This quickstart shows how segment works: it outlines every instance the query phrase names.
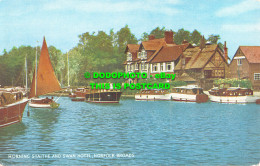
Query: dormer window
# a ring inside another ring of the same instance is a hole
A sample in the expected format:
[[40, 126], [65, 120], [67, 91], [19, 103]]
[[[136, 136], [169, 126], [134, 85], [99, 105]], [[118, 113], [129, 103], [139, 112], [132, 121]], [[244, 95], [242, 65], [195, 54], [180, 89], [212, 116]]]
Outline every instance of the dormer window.
[[138, 53], [138, 58], [143, 59], [147, 59], [147, 53], [143, 48], [142, 51]]
[[127, 61], [132, 61], [132, 54], [129, 52], [127, 52]]

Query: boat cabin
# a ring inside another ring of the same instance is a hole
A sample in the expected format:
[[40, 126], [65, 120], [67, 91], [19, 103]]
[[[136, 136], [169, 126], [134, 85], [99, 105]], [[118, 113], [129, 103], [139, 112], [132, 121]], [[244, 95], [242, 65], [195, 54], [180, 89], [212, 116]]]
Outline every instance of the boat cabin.
[[172, 92], [171, 90], [172, 93], [189, 94], [195, 94], [193, 95], [200, 94], [204, 94], [203, 91], [203, 89], [198, 87], [199, 86], [191, 85], [189, 86], [185, 86], [172, 88]]
[[223, 89], [216, 88], [212, 88], [209, 92], [210, 95], [219, 96], [244, 96], [253, 95], [253, 91], [251, 89], [245, 88], [240, 88], [233, 87], [229, 88], [221, 88]]

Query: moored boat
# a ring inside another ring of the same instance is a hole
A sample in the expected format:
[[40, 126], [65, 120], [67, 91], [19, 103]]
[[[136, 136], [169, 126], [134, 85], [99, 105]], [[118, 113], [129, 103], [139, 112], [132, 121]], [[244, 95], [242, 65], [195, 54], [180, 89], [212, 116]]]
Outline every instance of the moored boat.
[[209, 97], [212, 102], [227, 103], [255, 103], [259, 97], [253, 95], [253, 90], [252, 90], [248, 88], [233, 87], [227, 88], [220, 88], [214, 87], [216, 88], [212, 88], [209, 92]]
[[93, 89], [89, 88], [85, 90], [87, 91], [86, 92], [85, 97], [87, 102], [100, 103], [119, 103], [122, 92], [120, 90], [116, 89]]
[[[33, 76], [33, 78], [29, 96], [30, 100], [29, 105], [30, 107], [39, 108], [58, 108], [59, 104], [54, 101], [53, 98], [49, 99], [50, 98], [39, 98], [40, 95], [44, 95], [52, 92], [61, 90], [60, 84], [59, 83], [56, 77], [51, 63], [47, 45], [46, 41], [44, 36], [41, 52], [38, 69], [36, 65], [35, 69], [35, 73]], [[37, 53], [36, 56], [37, 58]]]
[[69, 97], [73, 99], [70, 100], [75, 101], [85, 101], [86, 95], [88, 92], [89, 94], [89, 88], [77, 88], [75, 92], [70, 94]]
[[22, 92], [16, 92], [0, 91], [0, 128], [3, 127], [20, 122], [22, 121], [23, 113], [26, 105], [28, 101], [28, 99], [23, 97], [23, 96]]
[[136, 94], [135, 95], [135, 100], [170, 100], [170, 98], [167, 94], [169, 93], [169, 91], [164, 89], [151, 89], [147, 90], [145, 89], [143, 90], [142, 90]]
[[172, 88], [171, 92], [169, 94], [171, 100], [176, 101], [194, 102], [200, 103], [209, 101], [208, 100], [208, 95], [204, 94], [203, 89], [199, 87], [196, 85], [187, 85], [189, 86], [184, 86]]

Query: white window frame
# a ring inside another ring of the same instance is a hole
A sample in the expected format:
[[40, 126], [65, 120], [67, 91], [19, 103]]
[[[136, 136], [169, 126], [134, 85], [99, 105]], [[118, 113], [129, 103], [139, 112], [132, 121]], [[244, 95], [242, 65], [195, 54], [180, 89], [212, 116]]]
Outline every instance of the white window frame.
[[[158, 72], [158, 65], [156, 64], [152, 64], [152, 71], [154, 72]], [[155, 69], [156, 69], [156, 70], [155, 71]]]
[[134, 67], [131, 63], [130, 67], [130, 71], [131, 71], [135, 70], [132, 68]]
[[254, 73], [254, 80], [259, 81], [260, 81], [260, 73]]
[[127, 54], [127, 61], [132, 61], [132, 55], [129, 51]]
[[[172, 63], [171, 62], [167, 62], [166, 65], [166, 70], [169, 71], [172, 71]], [[170, 70], [168, 68], [169, 64], [171, 66], [170, 69]]]
[[160, 71], [164, 71], [164, 63], [160, 63]]
[[238, 66], [242, 65], [242, 59], [237, 59], [237, 64]]
[[142, 71], [147, 70], [147, 64], [145, 63], [141, 63], [141, 69]]
[[137, 62], [135, 65], [135, 70], [138, 70], [139, 68], [139, 64]]

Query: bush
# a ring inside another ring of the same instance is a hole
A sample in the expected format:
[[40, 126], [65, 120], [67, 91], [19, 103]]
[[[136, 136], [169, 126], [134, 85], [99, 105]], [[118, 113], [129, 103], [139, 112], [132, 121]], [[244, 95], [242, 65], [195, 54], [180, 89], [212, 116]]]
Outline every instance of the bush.
[[236, 87], [251, 88], [252, 88], [252, 84], [250, 80], [246, 79], [238, 79], [234, 78], [232, 79], [222, 79], [214, 80], [214, 85], [221, 86], [219, 87], [226, 85], [224, 84], [229, 84], [229, 86]]

